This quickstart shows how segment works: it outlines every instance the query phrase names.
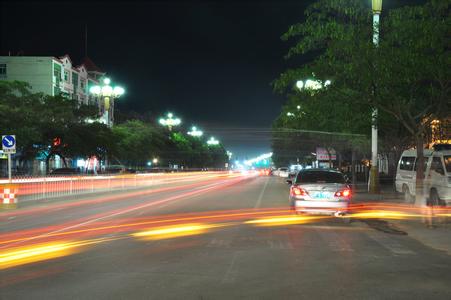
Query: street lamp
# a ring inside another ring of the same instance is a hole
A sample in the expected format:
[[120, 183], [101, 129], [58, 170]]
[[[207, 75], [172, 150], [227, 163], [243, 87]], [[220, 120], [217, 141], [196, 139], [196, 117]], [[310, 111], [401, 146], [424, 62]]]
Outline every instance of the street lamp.
[[177, 126], [181, 124], [181, 120], [178, 118], [174, 118], [174, 117], [172, 113], [168, 113], [166, 119], [162, 118], [160, 118], [159, 123], [164, 126], [168, 126], [168, 128], [171, 132], [173, 126]]
[[213, 137], [211, 137], [207, 142], [208, 145], [218, 145], [219, 143], [220, 142]]
[[[378, 112], [377, 108], [373, 108], [372, 115], [372, 129], [371, 133], [372, 141], [371, 147], [372, 151], [372, 160], [369, 179], [369, 187], [368, 185], [369, 192], [375, 193], [379, 192], [378, 155], [378, 135], [377, 122]], [[373, 24], [373, 44], [377, 47], [379, 44], [379, 32], [380, 16], [382, 9], [382, 0], [372, 0]]]
[[328, 80], [324, 81], [324, 84], [322, 81], [318, 80], [307, 79], [305, 82], [301, 80], [298, 80], [296, 83], [296, 87], [300, 90], [304, 90], [302, 89], [314, 91], [321, 89], [330, 85], [332, 81]]
[[203, 135], [203, 131], [199, 130], [198, 130], [196, 126], [193, 126], [191, 130], [187, 132], [189, 136], [190, 135], [194, 137], [201, 137]]
[[227, 155], [229, 160], [231, 160], [233, 153], [230, 151], [226, 151]]
[[110, 86], [111, 80], [108, 78], [103, 78], [102, 85], [95, 85], [90, 88], [90, 93], [94, 95], [103, 99], [104, 103], [102, 115], [102, 119], [103, 123], [109, 126], [113, 126], [114, 116], [114, 99], [116, 99], [123, 95], [125, 91], [122, 87], [118, 86], [114, 87]]
[[152, 162], [153, 164], [157, 164], [158, 163], [158, 159], [157, 158], [153, 158]]

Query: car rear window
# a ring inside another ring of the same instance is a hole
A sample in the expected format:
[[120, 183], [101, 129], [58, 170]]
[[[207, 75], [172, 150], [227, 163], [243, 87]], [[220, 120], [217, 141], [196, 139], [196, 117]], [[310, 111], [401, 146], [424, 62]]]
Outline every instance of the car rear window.
[[298, 175], [296, 179], [296, 183], [345, 183], [345, 179], [343, 175], [341, 173], [326, 171], [306, 171], [302, 172], [299, 172]]

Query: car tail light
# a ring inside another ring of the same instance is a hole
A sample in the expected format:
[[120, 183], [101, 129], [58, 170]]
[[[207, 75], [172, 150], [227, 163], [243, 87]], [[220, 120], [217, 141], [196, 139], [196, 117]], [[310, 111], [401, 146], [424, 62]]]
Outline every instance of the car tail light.
[[307, 191], [299, 187], [293, 186], [291, 189], [291, 195], [294, 196], [304, 196], [308, 195]]
[[351, 190], [349, 189], [345, 189], [341, 191], [337, 191], [335, 194], [335, 197], [349, 197], [351, 194]]

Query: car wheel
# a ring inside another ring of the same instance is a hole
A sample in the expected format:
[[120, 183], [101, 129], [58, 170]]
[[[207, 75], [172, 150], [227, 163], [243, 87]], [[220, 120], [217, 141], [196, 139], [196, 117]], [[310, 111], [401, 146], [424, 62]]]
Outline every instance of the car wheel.
[[405, 203], [412, 203], [413, 196], [410, 194], [410, 190], [409, 190], [408, 186], [404, 185], [402, 189], [402, 191], [404, 195], [404, 199]]

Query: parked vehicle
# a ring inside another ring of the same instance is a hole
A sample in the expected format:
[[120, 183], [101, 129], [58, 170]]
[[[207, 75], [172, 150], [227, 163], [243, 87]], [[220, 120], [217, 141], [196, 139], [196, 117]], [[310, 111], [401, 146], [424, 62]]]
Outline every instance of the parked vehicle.
[[291, 208], [297, 212], [328, 214], [347, 214], [352, 195], [351, 189], [342, 173], [338, 171], [330, 169], [310, 169], [299, 171], [295, 179], [286, 181], [291, 185], [290, 189], [289, 202]]
[[278, 176], [280, 177], [287, 178], [289, 175], [289, 169], [284, 167], [285, 168], [279, 168], [278, 171]]
[[[425, 175], [423, 185], [423, 195], [430, 205], [446, 205], [451, 206], [451, 150], [436, 150], [424, 149], [425, 164], [424, 167]], [[403, 193], [406, 202], [412, 202], [416, 194], [416, 183], [417, 157], [416, 150], [407, 150], [403, 152], [398, 164], [395, 183], [397, 191]]]

